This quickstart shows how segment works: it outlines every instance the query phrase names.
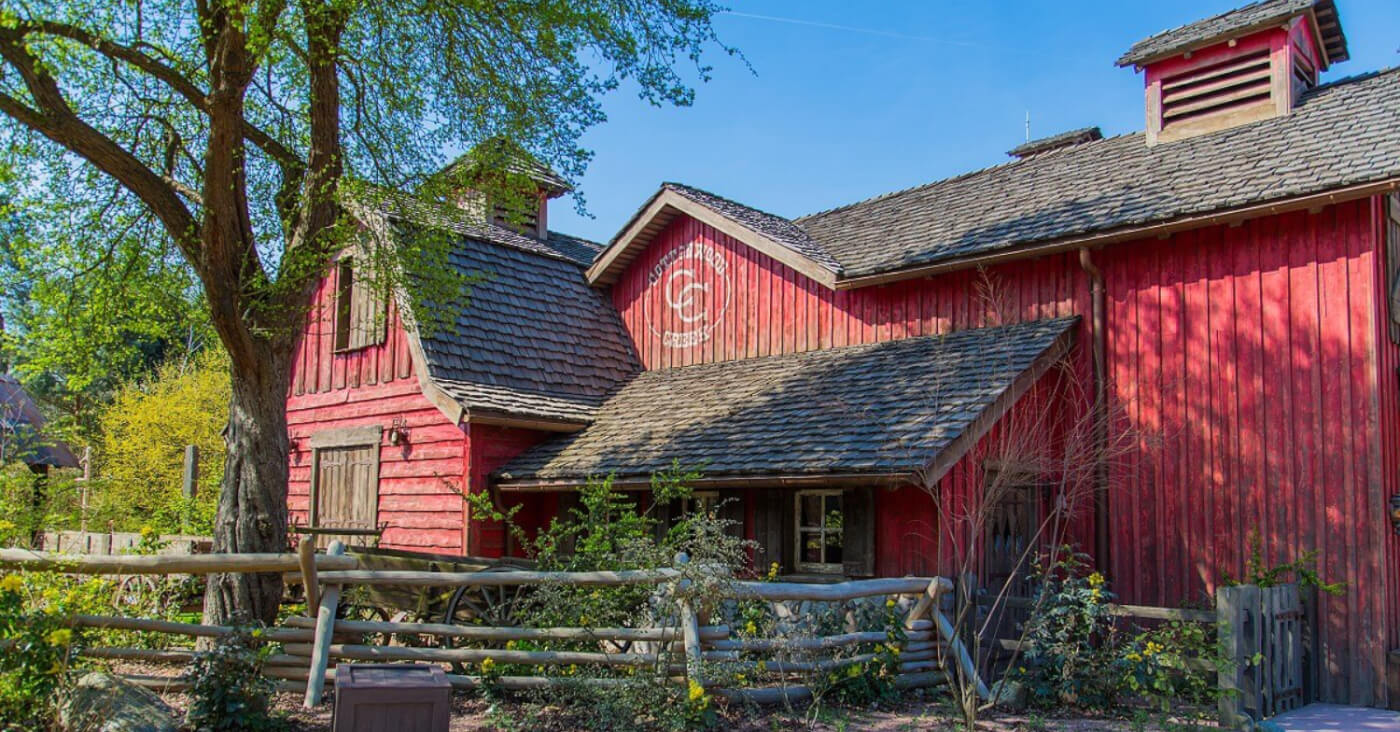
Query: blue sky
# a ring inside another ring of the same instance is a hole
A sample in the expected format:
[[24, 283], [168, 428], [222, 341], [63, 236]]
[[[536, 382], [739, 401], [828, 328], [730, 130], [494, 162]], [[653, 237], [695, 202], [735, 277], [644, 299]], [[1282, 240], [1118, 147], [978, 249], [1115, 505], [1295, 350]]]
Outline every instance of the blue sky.
[[[716, 53], [712, 82], [699, 86], [694, 107], [674, 109], [651, 108], [624, 88], [605, 101], [609, 121], [588, 133], [582, 143], [596, 154], [580, 186], [594, 219], [580, 217], [567, 199], [554, 201], [550, 228], [602, 241], [607, 241], [663, 180], [683, 181], [790, 218], [1004, 162], [1005, 151], [1024, 141], [1027, 110], [1033, 138], [1096, 124], [1109, 136], [1143, 128], [1142, 76], [1112, 63], [1132, 43], [1157, 31], [1226, 11], [1248, 0], [1174, 0], [1156, 3], [1092, 0], [990, 2], [942, 0], [866, 3], [834, 0], [782, 1], [732, 2], [733, 11], [716, 19], [720, 39], [742, 50], [754, 70]], [[1353, 58], [1328, 71], [1324, 81], [1400, 64], [1400, 0], [1336, 0]]]

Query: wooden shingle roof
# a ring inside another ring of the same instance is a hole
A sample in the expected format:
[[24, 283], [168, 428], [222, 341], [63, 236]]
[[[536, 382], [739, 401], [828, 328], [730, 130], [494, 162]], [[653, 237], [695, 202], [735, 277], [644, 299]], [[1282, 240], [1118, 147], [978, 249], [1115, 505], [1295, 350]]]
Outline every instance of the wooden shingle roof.
[[7, 453], [4, 457], [8, 459], [16, 457], [27, 465], [72, 468], [79, 467], [79, 461], [68, 446], [62, 442], [48, 438], [44, 433], [45, 421], [34, 401], [15, 378], [7, 374], [0, 374], [0, 436]]
[[1316, 16], [1320, 37], [1330, 64], [1346, 60], [1349, 56], [1346, 39], [1339, 23], [1334, 0], [1260, 0], [1212, 17], [1163, 31], [1136, 43], [1117, 60], [1119, 66], [1143, 65], [1162, 58], [1175, 55], [1223, 41], [1228, 38], [1275, 25], [1311, 10]]
[[614, 474], [619, 483], [640, 482], [678, 462], [687, 465], [703, 460], [704, 481], [841, 476], [858, 479], [900, 479], [933, 465], [951, 465], [1068, 347], [1077, 318], [1065, 318], [872, 344], [644, 372], [627, 383], [599, 409], [592, 426], [532, 447], [493, 475], [503, 490], [578, 485], [592, 476]]

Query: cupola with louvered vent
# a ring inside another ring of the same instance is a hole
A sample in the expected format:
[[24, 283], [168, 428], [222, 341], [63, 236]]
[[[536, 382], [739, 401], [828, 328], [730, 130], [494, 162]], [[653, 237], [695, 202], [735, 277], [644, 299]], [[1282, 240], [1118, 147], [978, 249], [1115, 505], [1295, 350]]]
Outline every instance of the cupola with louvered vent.
[[1138, 42], [1118, 60], [1118, 66], [1133, 66], [1145, 72], [1147, 144], [1151, 145], [1200, 135], [1290, 113], [1301, 94], [1317, 84], [1319, 72], [1348, 57], [1347, 47], [1333, 0], [1263, 0], [1223, 14], [1163, 32]]

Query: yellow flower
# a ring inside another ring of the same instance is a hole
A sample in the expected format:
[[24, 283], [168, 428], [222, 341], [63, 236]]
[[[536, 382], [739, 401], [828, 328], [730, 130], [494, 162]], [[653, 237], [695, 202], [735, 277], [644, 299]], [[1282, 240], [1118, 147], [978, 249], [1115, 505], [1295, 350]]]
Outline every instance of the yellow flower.
[[489, 657], [480, 663], [482, 673], [487, 674], [491, 673], [495, 666], [495, 660]]
[[757, 669], [761, 672], [766, 672], [767, 668], [766, 661], [760, 660], [757, 664]]
[[1099, 572], [1095, 571], [1087, 577], [1087, 581], [1090, 586], [1094, 588], [1101, 587], [1105, 582], [1104, 576]]
[[688, 698], [690, 702], [696, 702], [701, 700], [705, 694], [704, 687], [694, 680], [690, 680], [688, 684]]
[[848, 667], [847, 674], [849, 678], [855, 678], [859, 676], [861, 672], [861, 669], [859, 665], [852, 665]]
[[23, 587], [23, 580], [19, 575], [11, 574], [7, 574], [0, 581], [0, 591], [19, 593]]
[[140, 528], [139, 532], [141, 537], [144, 539], [149, 539], [154, 536], [155, 536], [156, 532], [154, 528], [148, 525], [147, 525]]
[[1095, 600], [1101, 599], [1102, 594], [1100, 589], [1096, 587], [1091, 589], [1091, 597]]
[[887, 598], [886, 607], [888, 608], [892, 608], [896, 606], [896, 601], [894, 597]]
[[767, 579], [770, 581], [776, 579], [779, 573], [780, 567], [779, 562], [773, 562], [770, 566], [767, 575]]
[[7, 531], [12, 530], [16, 528], [16, 524], [10, 521], [6, 520], [0, 520], [0, 531]]
[[754, 621], [751, 620], [747, 622], [745, 628], [745, 632], [750, 635], [757, 635], [757, 627]]
[[70, 644], [72, 640], [72, 630], [65, 628], [61, 628], [50, 632], [46, 637], [46, 642], [52, 646], [66, 646]]

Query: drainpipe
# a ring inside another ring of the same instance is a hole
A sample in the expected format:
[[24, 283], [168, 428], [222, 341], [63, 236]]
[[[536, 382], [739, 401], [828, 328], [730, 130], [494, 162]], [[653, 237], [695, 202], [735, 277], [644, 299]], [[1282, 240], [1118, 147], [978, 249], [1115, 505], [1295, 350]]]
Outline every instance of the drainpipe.
[[1094, 480], [1094, 508], [1095, 558], [1100, 569], [1108, 571], [1110, 555], [1108, 472], [1106, 457], [1108, 434], [1107, 416], [1106, 345], [1105, 311], [1106, 291], [1102, 271], [1092, 262], [1090, 249], [1082, 247], [1079, 251], [1081, 266], [1090, 279], [1091, 297], [1090, 337], [1092, 346], [1093, 374], [1092, 436], [1095, 451]]

